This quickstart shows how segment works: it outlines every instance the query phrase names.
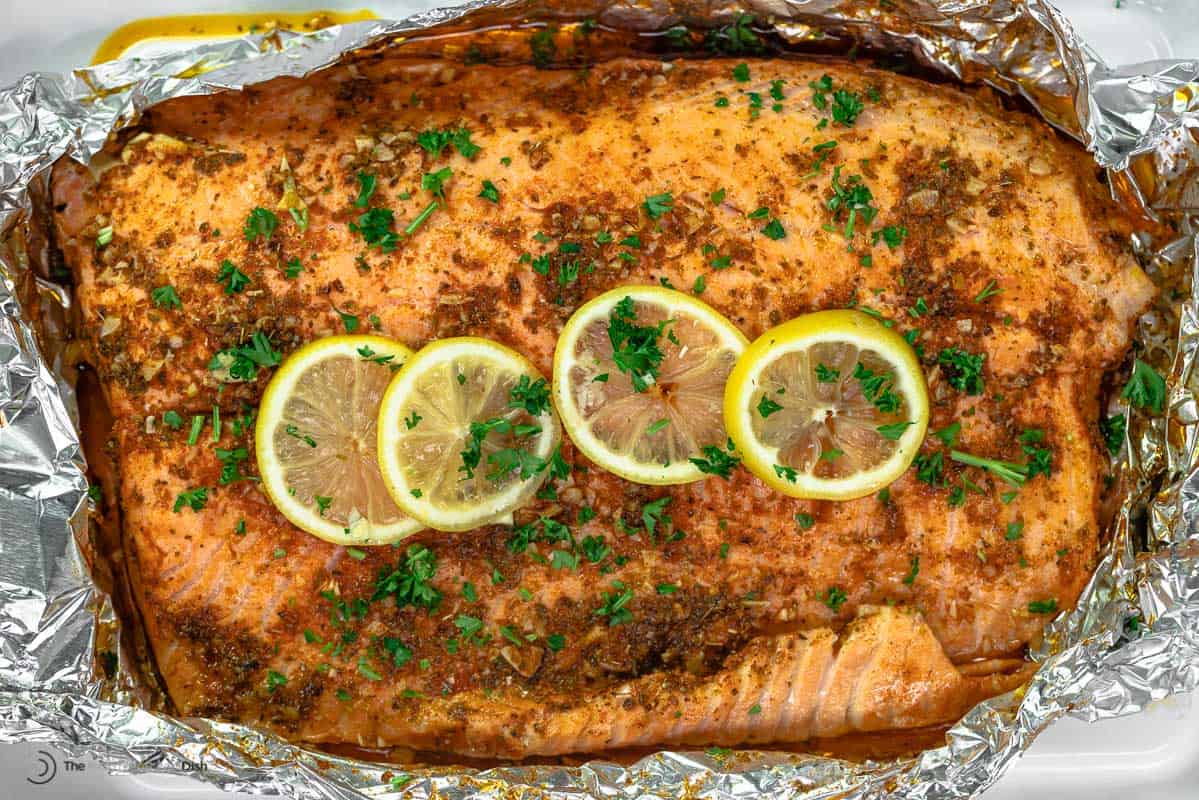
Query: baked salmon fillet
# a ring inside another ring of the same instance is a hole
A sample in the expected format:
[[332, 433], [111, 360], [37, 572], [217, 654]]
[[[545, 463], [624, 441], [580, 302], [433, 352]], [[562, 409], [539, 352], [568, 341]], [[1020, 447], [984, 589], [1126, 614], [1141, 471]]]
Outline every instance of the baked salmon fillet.
[[[613, 60], [582, 71], [408, 61], [388, 56], [232, 93], [161, 103], [90, 168], [62, 162], [52, 176], [58, 242], [76, 278], [81, 338], [116, 422], [106, 442], [119, 477], [109, 496], [118, 503], [138, 601], [158, 669], [179, 712], [266, 726], [296, 740], [512, 758], [664, 745], [762, 745], [943, 724], [1028, 677], [1026, 651], [1055, 611], [1072, 607], [1097, 560], [1107, 459], [1099, 428], [1102, 379], [1126, 357], [1133, 321], [1155, 293], [1126, 248], [1132, 223], [1119, 214], [1090, 157], [1039, 122], [980, 95], [846, 63]], [[252, 478], [254, 412], [271, 369], [238, 381], [218, 355], [263, 339], [279, 354], [354, 324], [416, 347], [443, 336], [480, 335], [516, 348], [548, 376], [558, 331], [577, 306], [614, 286], [661, 283], [697, 292], [752, 339], [775, 324], [817, 309], [860, 307], [903, 332], [923, 359], [931, 401], [930, 434], [917, 465], [879, 495], [843, 502], [786, 499], [743, 470], [674, 488], [635, 485], [603, 471], [564, 444], [572, 471], [504, 524], [458, 533], [421, 532], [395, 547], [346, 548], [314, 538], [288, 523], [253, 480], [222, 481], [222, 452], [248, 449], [238, 468]], [[1018, 492], [985, 470], [952, 462], [949, 445], [986, 458], [1040, 465]], [[831, 200], [850, 186], [868, 186], [869, 232], [850, 241]], [[384, 246], [361, 226], [361, 175], [375, 179], [371, 206], [393, 210], [397, 236]], [[574, 561], [551, 559], [544, 526], [561, 525], [592, 546]], [[674, 207], [653, 219], [642, 204], [670, 192]], [[423, 581], [426, 602], [414, 604], [396, 585]], [[252, 209], [272, 209], [279, 221], [266, 235]], [[202, 487], [206, 503], [178, 502]]]

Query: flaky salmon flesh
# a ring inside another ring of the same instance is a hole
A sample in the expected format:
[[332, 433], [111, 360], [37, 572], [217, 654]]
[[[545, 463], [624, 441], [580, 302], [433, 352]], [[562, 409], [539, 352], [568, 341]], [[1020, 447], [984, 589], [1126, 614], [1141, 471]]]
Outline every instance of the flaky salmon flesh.
[[[1127, 251], [1129, 230], [1087, 154], [1037, 121], [981, 95], [852, 64], [777, 59], [680, 61], [616, 60], [578, 71], [387, 58], [228, 93], [161, 103], [88, 168], [61, 162], [52, 179], [58, 242], [76, 278], [80, 339], [116, 422], [106, 441], [134, 589], [159, 673], [178, 712], [258, 724], [298, 741], [512, 758], [670, 745], [766, 745], [942, 724], [1028, 677], [1027, 650], [1056, 611], [1072, 608], [1097, 561], [1107, 460], [1098, 426], [1103, 376], [1126, 358], [1133, 322], [1154, 291]], [[499, 341], [528, 357], [547, 377], [561, 325], [585, 300], [619, 285], [663, 284], [699, 294], [749, 337], [811, 310], [857, 307], [903, 332], [921, 355], [931, 396], [930, 434], [914, 467], [880, 495], [844, 502], [787, 499], [742, 470], [671, 488], [634, 485], [605, 472], [563, 445], [573, 470], [516, 513], [515, 522], [459, 533], [422, 532], [394, 547], [344, 548], [307, 535], [284, 520], [254, 480], [253, 417], [271, 365], [240, 381], [214, 354], [259, 343], [278, 355], [353, 324], [417, 348], [437, 338], [469, 334]], [[950, 458], [950, 449], [1031, 467], [1022, 487]], [[364, 231], [359, 191], [373, 177], [369, 207], [394, 211], [394, 226]], [[586, 548], [551, 560], [563, 526]], [[221, 481], [236, 449], [249, 453], [234, 465], [250, 480]], [[278, 222], [264, 234], [258, 208]]]

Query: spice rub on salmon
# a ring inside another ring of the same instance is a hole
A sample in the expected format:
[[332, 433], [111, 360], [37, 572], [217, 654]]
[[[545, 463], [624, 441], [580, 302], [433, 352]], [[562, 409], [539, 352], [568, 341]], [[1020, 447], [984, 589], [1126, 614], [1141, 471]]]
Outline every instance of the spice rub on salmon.
[[[949, 722], [978, 700], [1016, 685], [1028, 671], [1022, 655], [1054, 612], [1074, 604], [1097, 559], [1105, 455], [1098, 430], [1101, 378], [1126, 355], [1132, 322], [1153, 291], [1125, 248], [1127, 229], [1085, 153], [1034, 120], [971, 94], [853, 65], [773, 60], [613, 61], [582, 71], [404, 62], [393, 58], [211, 97], [178, 99], [153, 108], [101, 171], [61, 163], [52, 177], [59, 242], [76, 277], [83, 339], [118, 423], [111, 440], [135, 588], [160, 672], [179, 710], [268, 726], [298, 740], [516, 757], [665, 744], [765, 744]], [[585, 300], [619, 285], [661, 283], [697, 293], [749, 336], [812, 309], [855, 307], [890, 321], [920, 352], [933, 404], [929, 438], [913, 468], [880, 495], [842, 503], [785, 499], [739, 468], [681, 487], [645, 487], [621, 481], [564, 447], [571, 469], [507, 524], [453, 534], [425, 531], [394, 547], [345, 549], [291, 527], [253, 482], [253, 412], [273, 366], [302, 343], [337, 331], [376, 331], [416, 348], [435, 338], [466, 334], [493, 338], [523, 353], [547, 376], [558, 330]], [[1002, 464], [1022, 464], [1027, 477], [1010, 486]], [[951, 449], [976, 456], [977, 467], [951, 459]]]

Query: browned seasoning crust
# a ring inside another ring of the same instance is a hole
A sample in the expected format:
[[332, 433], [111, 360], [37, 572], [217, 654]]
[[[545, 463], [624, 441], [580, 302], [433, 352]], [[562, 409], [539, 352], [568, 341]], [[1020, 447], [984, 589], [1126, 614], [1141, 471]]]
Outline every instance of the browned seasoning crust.
[[[264, 723], [307, 741], [401, 744], [470, 754], [520, 756], [653, 744], [767, 742], [935, 724], [1011, 684], [1046, 617], [1029, 604], [1072, 605], [1095, 562], [1104, 459], [1096, 430], [1100, 378], [1124, 356], [1131, 321], [1152, 291], [1120, 243], [1124, 229], [1085, 155], [1040, 124], [971, 95], [853, 66], [757, 60], [744, 83], [733, 76], [734, 61], [678, 63], [618, 61], [581, 72], [384, 62], [303, 82], [281, 80], [242, 94], [174, 101], [156, 108], [94, 187], [85, 171], [65, 164], [54, 174], [61, 242], [78, 279], [86, 341], [115, 413], [126, 533], [140, 570], [137, 589], [161, 672], [182, 711]], [[492, 337], [525, 353], [547, 374], [557, 331], [576, 306], [614, 285], [663, 282], [697, 291], [750, 337], [808, 310], [858, 305], [918, 332], [933, 399], [931, 431], [961, 422], [960, 450], [1020, 462], [1023, 430], [1040, 429], [1054, 466], [1012, 497], [992, 474], [952, 463], [937, 438], [924, 451], [945, 456], [937, 486], [906, 474], [885, 497], [836, 504], [782, 499], [744, 471], [673, 489], [629, 485], [563, 451], [579, 470], [517, 516], [518, 524], [551, 518], [610, 550], [575, 570], [551, 568], [545, 540], [518, 551], [509, 526], [413, 537], [436, 553], [437, 610], [370, 599], [380, 576], [404, 559], [402, 547], [351, 553], [291, 528], [250, 481], [223, 485], [207, 424], [196, 446], [161, 422], [164, 411], [206, 415], [218, 403], [226, 426], [217, 447], [253, 446], [231, 423], [253, 410], [269, 369], [254, 382], [222, 384], [208, 367], [214, 353], [265, 332], [280, 353], [343, 327], [338, 311], [416, 348], [432, 338], [468, 334]], [[414, 220], [431, 198], [420, 177], [448, 165], [445, 204], [393, 253], [381, 253], [350, 230], [360, 170], [378, 177], [372, 206], [395, 209], [396, 230]], [[844, 224], [827, 209], [835, 178], [861, 175], [878, 215], [847, 247]], [[852, 127], [827, 117], [808, 86], [826, 74], [865, 104]], [[945, 347], [984, 355], [981, 394], [952, 387], [953, 369], [935, 363]], [[437, 159], [416, 142], [420, 131], [464, 127], [481, 150], [469, 160], [451, 146]], [[248, 242], [241, 229], [256, 205], [278, 214], [274, 235]], [[633, 594], [620, 625], [597, 613], [616, 581]], [[279, 204], [293, 186], [309, 214], [305, 232]], [[227, 258], [250, 282], [229, 294], [218, 276]], [[172, 511], [179, 494], [208, 486], [206, 506]], [[652, 220], [641, 203], [670, 191], [674, 210]], [[669, 499], [653, 536], [645, 529], [645, 507]], [[155, 307], [152, 289], [175, 289], [182, 307]], [[397, 667], [386, 641], [399, 639], [412, 657]], [[895, 247], [868, 232], [905, 229]], [[483, 621], [479, 636], [466, 635], [462, 616]], [[95, 235], [110, 224], [113, 240], [97, 249]], [[498, 190], [498, 203], [479, 196], [486, 180]], [[776, 218], [785, 236], [762, 234]]]

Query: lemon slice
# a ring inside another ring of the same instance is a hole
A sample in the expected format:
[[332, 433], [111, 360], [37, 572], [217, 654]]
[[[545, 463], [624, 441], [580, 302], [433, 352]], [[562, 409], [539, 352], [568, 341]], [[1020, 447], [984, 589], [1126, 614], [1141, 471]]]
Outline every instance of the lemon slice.
[[728, 431], [745, 464], [757, 477], [785, 494], [796, 497], [845, 500], [868, 495], [896, 480], [914, 459], [922, 443], [928, 422], [928, 401], [923, 373], [913, 350], [899, 334], [860, 311], [842, 310], [807, 314], [769, 330], [751, 344], [732, 371], [724, 396], [724, 416]]
[[571, 316], [560, 335], [554, 358], [553, 394], [568, 435], [579, 449], [598, 466], [631, 481], [646, 484], [680, 484], [702, 479], [704, 474], [691, 459], [703, 459], [706, 447], [724, 449], [727, 439], [721, 408], [726, 380], [748, 341], [728, 320], [708, 305], [680, 292], [652, 286], [630, 286], [609, 291], [584, 304]]
[[534, 494], [548, 474], [566, 466], [556, 454], [560, 428], [550, 406], [549, 387], [530, 362], [511, 349], [485, 339], [466, 337], [441, 340], [424, 347], [396, 374], [384, 396], [379, 413], [378, 436], [381, 472], [394, 500], [405, 512], [434, 529], [448, 531], [467, 530], [490, 522], [511, 521], [511, 513]]
[[324, 540], [345, 545], [368, 545], [395, 542], [425, 527], [405, 515], [390, 498], [376, 460], [376, 427], [379, 404], [395, 370], [411, 355], [411, 350], [399, 343], [379, 336], [346, 336], [326, 337], [306, 345], [289, 357], [273, 376], [260, 403], [255, 432], [256, 454], [263, 487], [274, 505], [296, 526]]

